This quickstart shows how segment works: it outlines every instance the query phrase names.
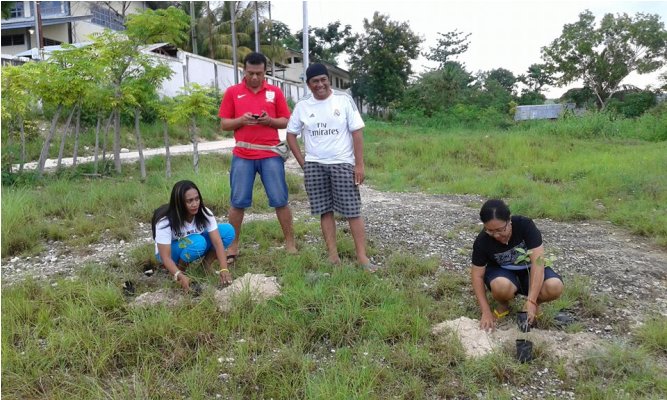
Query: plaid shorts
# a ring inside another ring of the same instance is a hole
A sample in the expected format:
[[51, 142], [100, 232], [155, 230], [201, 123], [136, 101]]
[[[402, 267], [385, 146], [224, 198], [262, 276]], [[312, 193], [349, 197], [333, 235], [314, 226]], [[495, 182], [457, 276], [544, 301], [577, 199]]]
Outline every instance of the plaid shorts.
[[352, 218], [361, 216], [361, 200], [358, 186], [354, 183], [354, 166], [350, 164], [323, 164], [315, 162], [306, 162], [304, 166], [304, 177], [306, 190], [309, 198], [312, 215], [321, 215], [333, 211], [347, 218]]

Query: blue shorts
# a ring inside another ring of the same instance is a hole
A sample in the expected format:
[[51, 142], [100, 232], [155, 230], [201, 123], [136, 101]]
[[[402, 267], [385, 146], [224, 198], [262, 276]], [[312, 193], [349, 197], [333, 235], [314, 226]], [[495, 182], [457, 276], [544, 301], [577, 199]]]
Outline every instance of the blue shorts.
[[269, 206], [274, 208], [283, 207], [288, 204], [288, 190], [285, 177], [284, 160], [279, 156], [261, 159], [245, 159], [234, 155], [232, 158], [230, 176], [231, 200], [231, 205], [235, 208], [245, 209], [252, 205], [252, 201], [253, 187], [256, 174], [259, 173], [269, 202]]
[[[176, 265], [181, 261], [188, 263], [195, 261], [205, 256], [212, 247], [212, 243], [210, 237], [209, 232], [204, 232], [200, 234], [192, 234], [178, 240], [171, 241], [171, 257]], [[228, 223], [223, 224], [218, 224], [218, 230], [222, 240], [225, 250], [231, 244], [235, 237], [235, 232], [233, 226]], [[155, 257], [159, 263], [163, 263], [158, 252]]]
[[[484, 280], [486, 286], [490, 291], [490, 282], [499, 277], [503, 277], [506, 278], [515, 285], [518, 294], [528, 295], [529, 281], [529, 273], [528, 269], [516, 270], [511, 270], [499, 267], [489, 267], [487, 266], [485, 271]], [[544, 267], [544, 280], [552, 278], [556, 278], [562, 281], [562, 277], [549, 267]]]

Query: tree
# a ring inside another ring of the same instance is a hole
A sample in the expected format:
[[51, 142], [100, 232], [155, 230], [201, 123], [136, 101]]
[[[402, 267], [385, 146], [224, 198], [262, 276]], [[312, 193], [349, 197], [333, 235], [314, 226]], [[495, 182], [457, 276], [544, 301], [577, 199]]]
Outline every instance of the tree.
[[154, 10], [148, 9], [142, 13], [129, 15], [127, 19], [127, 35], [134, 41], [141, 44], [161, 43], [166, 42], [174, 45], [178, 47], [186, 43], [188, 39], [189, 19], [187, 15], [181, 10], [174, 7], [168, 7], [170, 8]]
[[[337, 65], [336, 57], [342, 53], [350, 51], [354, 46], [357, 37], [351, 33], [351, 25], [345, 25], [341, 30], [341, 21], [330, 22], [326, 27], [309, 27], [309, 59], [316, 61], [325, 62], [333, 65]], [[303, 47], [302, 40], [303, 30], [299, 30], [294, 37], [298, 45], [297, 49], [301, 50]]]
[[465, 68], [461, 63], [454, 61], [448, 61], [439, 69], [426, 72], [422, 74], [418, 80], [408, 87], [401, 102], [400, 107], [404, 109], [413, 109], [420, 110], [427, 116], [432, 116], [435, 112], [447, 110], [458, 103], [465, 102], [470, 93], [469, 85], [474, 81], [473, 77]]
[[624, 14], [617, 15], [607, 14], [602, 18], [599, 27], [595, 27], [595, 16], [587, 10], [579, 15], [579, 21], [564, 26], [561, 36], [557, 38], [548, 46], [542, 48], [542, 57], [552, 72], [559, 74], [558, 84], [562, 86], [580, 80], [593, 91], [599, 109], [604, 109], [609, 99], [618, 89], [624, 78], [634, 71], [640, 74], [656, 71], [667, 62], [667, 32], [658, 14], [637, 13], [634, 18]]
[[2, 19], [8, 19], [10, 16], [10, 12], [15, 5], [16, 1], [3, 1], [1, 4], [1, 13]]
[[[8, 143], [11, 143], [12, 136], [18, 128], [20, 139], [19, 173], [22, 171], [26, 158], [25, 120], [31, 105], [34, 99], [29, 89], [31, 80], [29, 76], [25, 74], [25, 69], [17, 66], [6, 66], [2, 68], [2, 88], [1, 92], [2, 100], [0, 104], [1, 108], [2, 122], [8, 133]], [[9, 159], [11, 164], [11, 156]]]
[[149, 41], [158, 40], [173, 43], [177, 43], [183, 40], [189, 26], [189, 22], [183, 11], [170, 6], [167, 10], [148, 10], [141, 14], [132, 15], [127, 21], [126, 36], [109, 31], [93, 35], [93, 46], [96, 52], [96, 60], [102, 65], [106, 75], [106, 80], [111, 88], [113, 95], [109, 101], [114, 111], [114, 160], [116, 173], [121, 173], [120, 146], [120, 112], [123, 107], [134, 104], [131, 86], [125, 84], [129, 81], [141, 80], [145, 78], [152, 65], [148, 56], [140, 51], [140, 46]]
[[145, 161], [143, 153], [143, 141], [140, 128], [141, 111], [146, 107], [154, 104], [158, 102], [157, 88], [161, 86], [162, 82], [169, 77], [173, 72], [167, 65], [160, 63], [153, 64], [147, 58], [141, 67], [144, 73], [142, 75], [126, 80], [123, 84], [122, 92], [124, 93], [126, 106], [130, 108], [134, 115], [135, 135], [139, 157], [140, 169], [140, 176], [142, 181], [146, 181], [146, 172]]
[[521, 75], [516, 79], [528, 87], [529, 91], [536, 92], [541, 92], [544, 86], [553, 85], [555, 81], [554, 77], [550, 73], [546, 64], [540, 64], [537, 63], [530, 65], [525, 75]]
[[517, 79], [512, 72], [506, 69], [502, 68], [499, 68], [488, 71], [487, 73], [482, 74], [484, 81], [486, 87], [491, 80], [496, 82], [509, 93], [513, 94], [515, 90], [515, 86]]
[[459, 55], [467, 51], [469, 44], [467, 39], [472, 33], [465, 34], [456, 30], [444, 33], [437, 32], [441, 36], [438, 40], [436, 47], [431, 47], [429, 52], [422, 55], [428, 59], [428, 60], [438, 62], [441, 69], [447, 62], [451, 61], [450, 58], [454, 58]]
[[350, 60], [350, 73], [352, 80], [352, 90], [355, 96], [368, 101], [373, 111], [377, 111], [378, 108], [387, 106], [393, 101], [401, 98], [407, 85], [408, 79], [412, 73], [410, 61], [416, 59], [419, 54], [419, 46], [423, 39], [411, 31], [409, 24], [390, 21], [388, 17], [375, 12], [372, 21], [364, 18], [364, 25], [365, 33], [359, 37]]
[[546, 100], [546, 96], [541, 93], [537, 91], [524, 91], [518, 99], [517, 101], [518, 105], [539, 105], [544, 104], [545, 100]]
[[198, 173], [199, 158], [198, 151], [198, 128], [196, 123], [198, 118], [214, 118], [218, 104], [212, 88], [203, 87], [195, 83], [184, 87], [182, 93], [175, 97], [175, 105], [172, 110], [170, 118], [170, 123], [180, 123], [187, 124], [189, 130], [191, 142], [193, 146], [193, 170]]

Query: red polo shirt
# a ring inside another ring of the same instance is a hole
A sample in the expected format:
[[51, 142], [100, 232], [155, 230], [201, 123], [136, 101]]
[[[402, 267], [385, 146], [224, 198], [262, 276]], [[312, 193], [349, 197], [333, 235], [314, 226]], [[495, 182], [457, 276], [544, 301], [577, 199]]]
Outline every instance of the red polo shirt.
[[[244, 78], [243, 82], [228, 88], [224, 94], [219, 110], [219, 117], [229, 119], [234, 119], [242, 116], [247, 112], [260, 115], [265, 112], [272, 118], [290, 117], [290, 111], [283, 93], [279, 87], [263, 82], [262, 86], [256, 94], [248, 88]], [[235, 130], [234, 135], [235, 140], [256, 144], [273, 146], [279, 143], [278, 129], [263, 125], [247, 125]], [[233, 154], [239, 157], [247, 159], [259, 159], [277, 156], [275, 152], [264, 150], [259, 150], [234, 147]]]

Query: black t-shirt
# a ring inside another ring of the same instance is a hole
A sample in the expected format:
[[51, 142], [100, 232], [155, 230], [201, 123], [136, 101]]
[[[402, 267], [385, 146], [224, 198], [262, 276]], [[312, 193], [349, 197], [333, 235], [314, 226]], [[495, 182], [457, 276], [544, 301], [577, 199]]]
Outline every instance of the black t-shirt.
[[530, 218], [517, 215], [511, 217], [512, 229], [512, 234], [507, 245], [498, 241], [488, 234], [483, 230], [481, 231], [474, 242], [472, 256], [472, 264], [478, 266], [497, 267], [503, 265], [516, 265], [515, 260], [521, 254], [516, 251], [517, 246], [526, 250], [533, 249], [542, 245], [542, 237], [540, 232]]

